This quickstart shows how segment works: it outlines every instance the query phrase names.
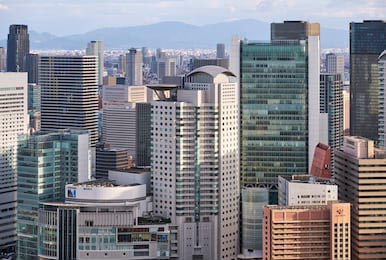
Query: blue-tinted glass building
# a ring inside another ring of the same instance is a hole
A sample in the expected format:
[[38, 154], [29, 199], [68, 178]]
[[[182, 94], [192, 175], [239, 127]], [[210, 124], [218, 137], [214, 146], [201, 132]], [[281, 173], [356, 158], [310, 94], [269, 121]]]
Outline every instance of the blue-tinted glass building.
[[374, 140], [378, 140], [378, 115], [379, 109], [378, 105], [379, 91], [379, 78], [378, 57], [386, 48], [386, 22], [381, 20], [377, 21], [365, 21], [358, 23], [350, 23], [350, 102], [350, 134], [352, 135], [365, 137]]

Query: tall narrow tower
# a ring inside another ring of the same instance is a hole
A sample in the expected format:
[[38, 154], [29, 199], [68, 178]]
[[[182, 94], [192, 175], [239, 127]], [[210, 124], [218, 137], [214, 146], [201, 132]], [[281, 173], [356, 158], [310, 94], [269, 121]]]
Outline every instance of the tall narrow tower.
[[102, 85], [103, 83], [104, 63], [104, 45], [103, 41], [92, 41], [88, 43], [86, 50], [86, 55], [97, 56], [98, 58], [98, 85]]
[[25, 56], [29, 53], [30, 47], [28, 29], [27, 25], [10, 25], [8, 37], [7, 48], [7, 71], [12, 72], [25, 72]]
[[[151, 139], [154, 204], [154, 213], [162, 216], [171, 218], [172, 223], [178, 225], [180, 230], [179, 243], [180, 259], [188, 260], [197, 259], [237, 259], [238, 249], [239, 183], [239, 129], [238, 92], [237, 85], [234, 81], [234, 74], [224, 68], [215, 66], [204, 66], [193, 71], [186, 76], [186, 82], [183, 88], [177, 90], [177, 96], [162, 93], [158, 95], [162, 100], [152, 102], [152, 141]], [[162, 86], [153, 88], [161, 93]], [[164, 89], [172, 89], [169, 85]]]
[[134, 49], [136, 48], [131, 48], [127, 54], [126, 55], [126, 84], [129, 85], [142, 85], [143, 81], [142, 70], [142, 55], [141, 51]]
[[350, 23], [350, 92], [351, 96], [350, 101], [350, 134], [354, 136], [360, 136], [368, 138], [375, 141], [378, 139], [378, 117], [379, 109], [378, 104], [379, 100], [379, 82], [378, 59], [379, 55], [386, 49], [386, 21], [370, 21], [372, 20], [358, 23]]

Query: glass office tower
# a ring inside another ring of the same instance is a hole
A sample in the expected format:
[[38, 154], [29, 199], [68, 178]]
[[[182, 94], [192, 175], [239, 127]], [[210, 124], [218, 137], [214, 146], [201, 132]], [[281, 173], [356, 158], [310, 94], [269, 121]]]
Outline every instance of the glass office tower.
[[351, 81], [350, 90], [351, 94], [350, 105], [350, 131], [351, 135], [360, 136], [374, 140], [378, 140], [378, 114], [379, 110], [378, 106], [379, 92], [379, 80], [378, 57], [386, 48], [386, 21], [365, 21], [360, 23], [350, 23], [350, 77]]
[[294, 174], [304, 174], [308, 172], [308, 64], [307, 46], [305, 41], [287, 41], [257, 42], [251, 42], [241, 41], [240, 46], [240, 76], [241, 139], [241, 156], [242, 182], [243, 186], [254, 185], [264, 183], [277, 184], [277, 176], [288, 176]]
[[18, 147], [17, 164], [17, 170], [18, 174], [17, 181], [18, 185], [17, 194], [18, 201], [17, 212], [17, 227], [18, 239], [17, 243], [18, 259], [23, 260], [31, 260], [38, 259], [38, 213], [39, 203], [49, 201], [63, 201], [65, 196], [65, 184], [88, 180], [90, 173], [90, 154], [89, 139], [87, 130], [61, 130], [63, 131], [48, 134], [38, 133], [30, 135], [20, 136]]

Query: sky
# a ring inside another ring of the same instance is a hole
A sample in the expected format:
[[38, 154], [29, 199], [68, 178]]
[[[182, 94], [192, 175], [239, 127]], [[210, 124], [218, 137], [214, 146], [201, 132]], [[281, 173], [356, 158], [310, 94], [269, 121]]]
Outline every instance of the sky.
[[76, 34], [107, 27], [122, 27], [149, 24], [166, 21], [178, 21], [196, 25], [210, 24], [242, 19], [254, 19], [266, 22], [281, 22], [285, 20], [306, 20], [312, 22], [319, 22], [321, 26], [348, 30], [349, 22], [354, 21], [359, 22], [363, 20], [378, 19], [386, 20], [386, 0], [0, 0], [0, 39], [6, 38], [10, 24], [27, 24], [30, 30], [41, 32], [48, 32], [59, 36]]

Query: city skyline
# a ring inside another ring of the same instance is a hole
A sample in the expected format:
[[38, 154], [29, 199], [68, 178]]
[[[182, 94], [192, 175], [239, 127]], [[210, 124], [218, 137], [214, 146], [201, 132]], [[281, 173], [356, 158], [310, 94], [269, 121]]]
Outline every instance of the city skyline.
[[[20, 24], [28, 24], [31, 30], [51, 33], [61, 36], [86, 32], [100, 28], [144, 25], [167, 21], [177, 21], [199, 26], [243, 19], [255, 19], [265, 22], [276, 22], [284, 20], [300, 20], [317, 21], [325, 27], [348, 30], [348, 22], [372, 19], [383, 19], [386, 11], [386, 3], [381, 0], [374, 0], [363, 2], [358, 0], [332, 1], [320, 1], [316, 3], [305, 0], [293, 0], [289, 1], [281, 0], [247, 0], [236, 3], [230, 0], [200, 1], [194, 0], [156, 0], [129, 1], [115, 0], [107, 2], [98, 0], [68, 1], [58, 0], [54, 2], [50, 2], [39, 0], [30, 1], [16, 0], [0, 0], [0, 34], [5, 35], [8, 30], [8, 25], [13, 23]], [[35, 15], [26, 15], [33, 7]], [[88, 16], [91, 12], [94, 16]]]

